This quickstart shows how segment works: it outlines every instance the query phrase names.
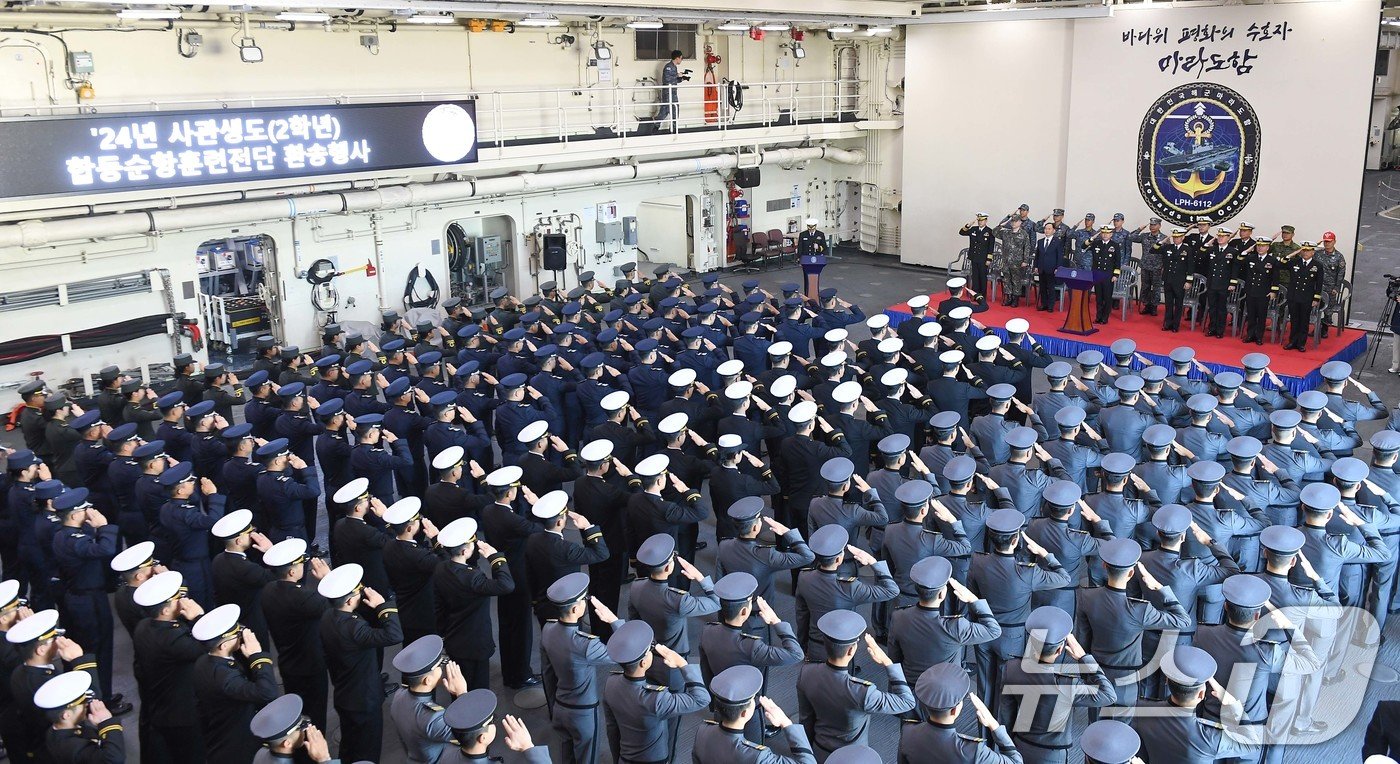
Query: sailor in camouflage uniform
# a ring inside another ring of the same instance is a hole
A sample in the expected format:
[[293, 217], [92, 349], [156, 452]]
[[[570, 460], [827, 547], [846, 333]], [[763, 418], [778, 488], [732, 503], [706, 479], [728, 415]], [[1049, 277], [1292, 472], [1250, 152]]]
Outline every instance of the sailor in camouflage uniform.
[[1031, 249], [1030, 236], [1024, 233], [1019, 217], [1012, 217], [1009, 222], [1009, 227], [996, 229], [996, 237], [1002, 246], [996, 260], [997, 268], [1001, 275], [1003, 287], [1003, 305], [1018, 307], [1026, 284], [1030, 261]]
[[1161, 231], [1161, 218], [1151, 217], [1148, 226], [1141, 227], [1129, 235], [1129, 242], [1142, 243], [1140, 291], [1139, 290], [1140, 314], [1157, 316], [1158, 292], [1163, 283], [1164, 252], [1171, 241], [1165, 233]]

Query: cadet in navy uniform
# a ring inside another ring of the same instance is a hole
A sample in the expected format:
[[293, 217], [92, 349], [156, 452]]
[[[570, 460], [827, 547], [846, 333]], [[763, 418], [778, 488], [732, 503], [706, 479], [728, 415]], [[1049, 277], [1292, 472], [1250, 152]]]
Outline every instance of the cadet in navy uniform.
[[54, 557], [63, 586], [62, 612], [75, 640], [94, 652], [97, 657], [97, 688], [101, 698], [116, 707], [122, 698], [112, 693], [113, 619], [106, 591], [108, 565], [117, 552], [118, 530], [88, 501], [89, 493], [86, 488], [75, 488], [53, 499], [52, 504], [63, 525], [53, 540]]
[[486, 687], [490, 684], [490, 659], [497, 649], [492, 637], [488, 606], [492, 597], [512, 592], [525, 582], [516, 583], [504, 555], [477, 537], [478, 522], [467, 516], [453, 521], [438, 531], [438, 543], [446, 554], [433, 577], [434, 605], [437, 617], [437, 631], [444, 639], [446, 653], [460, 666], [471, 690]]
[[253, 527], [253, 513], [247, 509], [238, 509], [229, 512], [213, 525], [211, 532], [225, 547], [211, 562], [213, 600], [218, 605], [235, 604], [240, 608], [240, 622], [257, 637], [259, 643], [271, 644], [267, 623], [260, 605], [260, 597], [263, 589], [274, 577], [266, 568], [247, 558], [250, 549], [260, 554], [267, 552], [272, 546], [268, 538]]
[[268, 373], [264, 371], [254, 371], [245, 382], [250, 397], [243, 407], [245, 422], [252, 425], [255, 436], [265, 440], [274, 437], [274, 426], [281, 409], [276, 405], [279, 400], [274, 398]]
[[169, 499], [160, 510], [160, 528], [170, 545], [170, 568], [182, 574], [190, 597], [202, 606], [213, 604], [211, 567], [208, 549], [208, 532], [223, 515], [225, 507], [225, 497], [217, 493], [216, 485], [206, 477], [198, 480], [198, 497], [195, 492], [196, 481], [191, 463], [181, 462], [162, 473], [158, 481], [166, 490]]
[[[383, 717], [382, 712], [384, 689], [380, 679], [379, 648], [401, 643], [402, 635], [396, 608], [372, 588], [361, 586], [362, 570], [357, 564], [334, 567], [318, 585], [318, 592], [329, 601], [330, 608], [321, 616], [320, 633], [334, 689], [334, 704], [342, 725], [341, 754], [346, 760], [377, 762], [381, 754]], [[366, 613], [362, 615], [358, 612], [363, 604]]]
[[184, 394], [177, 391], [164, 395], [156, 401], [156, 408], [162, 413], [163, 419], [156, 431], [156, 436], [166, 444], [166, 452], [177, 461], [188, 461], [191, 455], [192, 436], [184, 427], [184, 414], [188, 405], [184, 400]]
[[[1001, 675], [1003, 665], [1025, 651], [1027, 640], [1027, 614], [1031, 612], [1033, 592], [1070, 587], [1074, 583], [1054, 554], [1021, 532], [1026, 518], [1016, 509], [999, 509], [987, 517], [987, 553], [974, 553], [968, 575], [968, 588], [987, 601], [994, 616], [1002, 628], [1001, 637], [976, 647], [979, 681], [982, 691], [993, 703], [997, 702], [1002, 688]], [[1023, 538], [1027, 552], [1039, 559], [1023, 563], [1016, 558], [1016, 551]]]
[[[835, 750], [847, 745], [864, 744], [868, 738], [870, 715], [875, 714], [904, 715], [915, 707], [916, 701], [901, 666], [891, 660], [870, 635], [865, 634], [866, 622], [859, 614], [849, 610], [839, 609], [825, 613], [817, 624], [822, 636], [824, 662], [809, 662], [802, 667], [797, 683], [799, 718], [814, 746], [817, 760], [824, 763]], [[881, 690], [871, 682], [852, 676], [851, 665], [858, 651], [861, 637], [872, 661], [884, 668], [888, 678], [888, 691]]]
[[1151, 764], [1209, 764], [1222, 759], [1229, 760], [1251, 753], [1233, 736], [1225, 732], [1225, 724], [1202, 715], [1202, 705], [1208, 694], [1221, 689], [1215, 678], [1218, 663], [1207, 652], [1197, 647], [1179, 644], [1161, 664], [1167, 681], [1167, 700], [1139, 703], [1144, 712], [1137, 715], [1132, 724], [1140, 736], [1145, 760]]
[[[925, 762], [966, 762], [970, 764], [1020, 764], [1023, 760], [1006, 729], [975, 693], [965, 670], [957, 662], [940, 662], [920, 673], [913, 692], [920, 703], [920, 724], [905, 729], [901, 735], [898, 756], [898, 764], [921, 764]], [[964, 700], [971, 701], [977, 719], [991, 737], [990, 741], [958, 732], [956, 723], [964, 707]]]
[[[965, 647], [983, 644], [1000, 638], [1002, 631], [986, 600], [977, 596], [952, 577], [952, 565], [943, 557], [931, 556], [917, 562], [910, 571], [909, 577], [918, 599], [916, 604], [895, 609], [891, 619], [888, 645], [890, 657], [913, 673], [921, 675], [931, 667], [943, 663], [958, 664], [960, 672]], [[962, 613], [953, 613], [948, 593], [966, 608]]]
[[427, 635], [411, 642], [395, 655], [392, 666], [401, 673], [401, 687], [396, 690], [390, 703], [389, 714], [404, 748], [407, 761], [425, 764], [436, 764], [452, 740], [452, 731], [445, 719], [445, 709], [435, 701], [434, 693], [440, 685], [453, 699], [466, 695], [468, 689], [459, 667], [444, 656], [442, 638], [436, 635]]
[[88, 698], [92, 681], [90, 675], [82, 672], [68, 672], [54, 677], [41, 686], [34, 696], [35, 705], [44, 711], [52, 726], [47, 729], [46, 738], [47, 752], [55, 764], [79, 764], [89, 762], [101, 762], [105, 764], [120, 764], [126, 760], [122, 725], [112, 718], [112, 714], [102, 701]]
[[550, 586], [546, 596], [557, 617], [547, 621], [541, 631], [541, 662], [545, 695], [549, 701], [552, 726], [563, 738], [567, 764], [596, 764], [599, 760], [599, 711], [600, 693], [596, 667], [612, 664], [603, 642], [593, 634], [583, 630], [581, 622], [586, 613], [589, 599], [593, 599], [598, 622], [619, 628], [623, 623], [606, 606], [589, 596], [589, 579], [587, 573], [575, 572], [562, 577]]
[[[711, 705], [716, 717], [695, 733], [693, 756], [694, 764], [729, 764], [736, 761], [745, 764], [816, 764], [803, 726], [794, 724], [778, 706], [765, 696], [761, 696], [763, 680], [762, 672], [752, 666], [738, 665], [725, 670], [710, 681]], [[779, 755], [767, 747], [746, 737], [743, 731], [759, 717], [762, 712], [770, 725], [784, 735], [792, 757]]]
[[[405, 375], [390, 382], [384, 391], [385, 400], [390, 403], [390, 409], [385, 413], [384, 427], [406, 442], [414, 463], [409, 467], [401, 467], [395, 470], [396, 488], [400, 496], [421, 496], [428, 483], [428, 471], [424, 453], [424, 433], [434, 420], [420, 414], [416, 404], [420, 406], [430, 401], [429, 395], [420, 387], [411, 387], [411, 379]], [[445, 392], [448, 399], [455, 401], [457, 392]]]
[[326, 738], [313, 720], [303, 715], [303, 701], [297, 694], [288, 693], [270, 702], [255, 714], [249, 725], [251, 736], [261, 743], [261, 748], [252, 760], [254, 764], [283, 764], [300, 759], [318, 764], [338, 764], [339, 759], [332, 759]]
[[1012, 737], [1025, 762], [1032, 764], [1068, 764], [1076, 736], [1065, 706], [1096, 708], [1112, 704], [1116, 697], [1113, 685], [1092, 656], [1081, 647], [1072, 633], [1073, 618], [1058, 607], [1044, 606], [1031, 612], [1024, 624], [1025, 632], [1035, 637], [1025, 644], [1025, 655], [1008, 660], [1003, 670], [1003, 690], [997, 716], [1002, 723], [1016, 723]]
[[[688, 663], [685, 657], [655, 640], [652, 628], [643, 621], [629, 621], [615, 630], [607, 645], [608, 656], [623, 670], [607, 678], [604, 691], [604, 708], [609, 747], [618, 761], [628, 764], [655, 764], [670, 761], [674, 752], [674, 737], [670, 730], [682, 716], [702, 709], [712, 700], [701, 679], [698, 666]], [[665, 669], [679, 671], [684, 685], [682, 690], [673, 690], [664, 685], [649, 683], [647, 677], [656, 658], [663, 660]]]
[[257, 449], [255, 456], [264, 466], [264, 470], [257, 478], [258, 495], [262, 509], [262, 516], [268, 530], [269, 539], [275, 542], [290, 538], [310, 539], [305, 523], [304, 502], [310, 500], [314, 501], [322, 489], [316, 484], [314, 472], [307, 474], [305, 462], [289, 451], [287, 440], [279, 438], [264, 444]]
[[[555, 610], [548, 600], [548, 589], [553, 583], [566, 575], [578, 572], [581, 566], [597, 564], [608, 558], [610, 551], [603, 538], [602, 530], [586, 517], [570, 510], [570, 497], [562, 490], [554, 490], [538, 497], [531, 507], [531, 512], [536, 521], [544, 526], [544, 532], [531, 534], [525, 542], [527, 577], [533, 606], [541, 628]], [[566, 539], [562, 533], [569, 525], [580, 534], [581, 544]]]
[[306, 540], [291, 538], [274, 545], [262, 558], [275, 579], [263, 588], [260, 603], [278, 654], [279, 671], [286, 691], [307, 698], [306, 710], [310, 723], [325, 726], [328, 683], [325, 660], [319, 634], [319, 624], [328, 602], [316, 592], [316, 584], [330, 571], [325, 561], [318, 558], [308, 558]]
[[207, 761], [213, 764], [243, 764], [255, 756], [259, 746], [246, 732], [257, 709], [278, 697], [278, 687], [272, 658], [265, 652], [255, 634], [239, 623], [240, 607], [229, 604], [211, 610], [196, 621], [190, 633], [194, 639], [203, 642], [208, 652], [195, 660], [193, 678], [196, 700], [207, 749]]
[[959, 229], [959, 235], [969, 238], [968, 254], [970, 265], [970, 280], [972, 289], [979, 294], [986, 294], [987, 268], [995, 243], [995, 231], [987, 225], [987, 213], [976, 213], [975, 223], [966, 224]]
[[[727, 574], [716, 583], [715, 592], [720, 602], [719, 621], [711, 622], [704, 627], [700, 640], [700, 658], [702, 675], [709, 684], [718, 675], [735, 666], [749, 666], [761, 670], [760, 676], [766, 678], [768, 668], [796, 665], [803, 661], [804, 655], [791, 625], [781, 620], [764, 599], [756, 596], [758, 581], [746, 571]], [[759, 744], [763, 739], [764, 714], [756, 709], [743, 733], [750, 740]], [[748, 628], [748, 623], [755, 618], [763, 625], [757, 634]], [[771, 628], [776, 633], [778, 644], [769, 644], [766, 632]]]
[[[1129, 711], [1114, 718], [1131, 717], [1131, 709], [1138, 703], [1138, 676], [1144, 663], [1142, 636], [1145, 631], [1184, 630], [1190, 627], [1191, 619], [1169, 586], [1159, 582], [1138, 565], [1143, 548], [1133, 539], [1120, 538], [1105, 542], [1100, 548], [1102, 563], [1107, 573], [1104, 587], [1086, 587], [1080, 592], [1076, 615], [1076, 634], [1083, 647], [1097, 659], [1107, 675], [1113, 680], [1117, 697], [1112, 705]], [[1140, 599], [1127, 596], [1128, 584], [1139, 572], [1141, 585], [1152, 599]], [[1098, 717], [1097, 709], [1091, 709], [1090, 717]]]
[[167, 755], [142, 758], [171, 762], [204, 761], [206, 749], [200, 724], [192, 674], [195, 660], [206, 653], [205, 646], [192, 635], [191, 624], [205, 613], [196, 601], [184, 595], [182, 574], [172, 570], [152, 577], [138, 587], [134, 595], [135, 603], [144, 608], [148, 617], [139, 623], [133, 640], [135, 671], [142, 701], [141, 717], [149, 719], [150, 727], [158, 736]]
[[[439, 559], [434, 551], [438, 529], [431, 521], [420, 513], [422, 502], [416, 497], [408, 497], [385, 509], [383, 520], [391, 536], [382, 553], [383, 565], [398, 604], [400, 620], [407, 644], [435, 631], [436, 626], [431, 583]], [[461, 452], [458, 448], [454, 458], [460, 458]], [[454, 457], [450, 448], [447, 456]]]
[[386, 503], [390, 503], [395, 499], [394, 484], [394, 470], [398, 468], [408, 468], [412, 466], [412, 458], [406, 441], [402, 441], [391, 431], [383, 429], [383, 415], [375, 413], [355, 416], [356, 432], [356, 443], [352, 449], [350, 463], [353, 476], [369, 479], [371, 493]]

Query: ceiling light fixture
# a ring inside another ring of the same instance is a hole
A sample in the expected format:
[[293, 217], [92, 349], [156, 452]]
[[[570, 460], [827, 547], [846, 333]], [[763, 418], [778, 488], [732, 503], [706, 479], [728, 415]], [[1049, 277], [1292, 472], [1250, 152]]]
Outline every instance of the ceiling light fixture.
[[664, 23], [660, 18], [643, 18], [641, 19], [634, 19], [626, 23], [627, 28], [648, 30], [663, 29]]
[[758, 26], [759, 29], [768, 32], [782, 32], [787, 31], [791, 28], [790, 24], [782, 22], [764, 22]]
[[146, 8], [136, 9], [128, 8], [118, 12], [117, 17], [126, 20], [171, 20], [181, 18], [181, 11], [174, 9]]
[[716, 31], [725, 32], [747, 32], [750, 26], [747, 22], [727, 21], [720, 24], [715, 27]]
[[552, 27], [562, 25], [559, 19], [551, 15], [543, 13], [534, 13], [526, 16], [518, 22], [516, 22], [516, 26], [529, 27]]
[[453, 15], [423, 14], [416, 14], [403, 19], [404, 23], [422, 25], [447, 25], [455, 23], [456, 19]]
[[855, 25], [844, 24], [828, 27], [827, 31], [836, 34], [845, 34], [854, 33], [856, 29]]
[[871, 26], [866, 28], [866, 34], [869, 36], [885, 35], [893, 33], [893, 28], [886, 26]]
[[275, 18], [280, 21], [295, 22], [318, 23], [324, 23], [330, 20], [331, 16], [327, 13], [317, 12], [306, 12], [284, 11], [277, 14]]

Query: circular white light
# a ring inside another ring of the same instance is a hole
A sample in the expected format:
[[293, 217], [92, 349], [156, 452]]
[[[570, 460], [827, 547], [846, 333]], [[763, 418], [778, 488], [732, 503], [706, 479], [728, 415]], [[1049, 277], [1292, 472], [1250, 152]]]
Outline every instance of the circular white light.
[[422, 127], [422, 138], [424, 146], [432, 157], [441, 162], [447, 163], [459, 161], [470, 153], [475, 143], [476, 131], [473, 119], [466, 110], [456, 104], [442, 104], [435, 107], [424, 117]]

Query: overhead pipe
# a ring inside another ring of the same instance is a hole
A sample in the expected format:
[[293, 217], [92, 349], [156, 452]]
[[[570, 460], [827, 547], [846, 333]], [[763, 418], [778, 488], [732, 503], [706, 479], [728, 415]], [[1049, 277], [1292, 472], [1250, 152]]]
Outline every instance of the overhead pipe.
[[[727, 153], [691, 158], [510, 175], [479, 179], [422, 183], [197, 206], [51, 220], [33, 219], [0, 226], [0, 248], [34, 248], [72, 242], [303, 217], [417, 207], [481, 197], [519, 194], [532, 192], [728, 170], [739, 166], [739, 154]], [[816, 146], [758, 151], [758, 164], [780, 165], [819, 159], [852, 166], [865, 161], [865, 151]]]

